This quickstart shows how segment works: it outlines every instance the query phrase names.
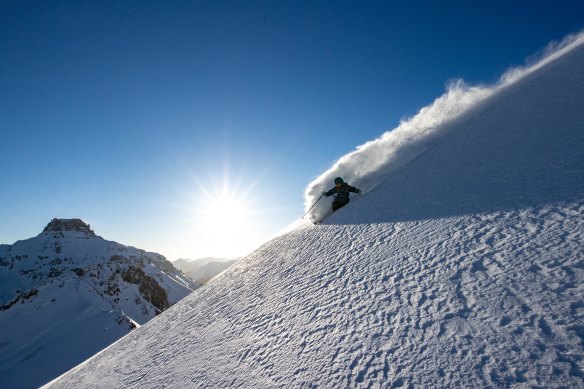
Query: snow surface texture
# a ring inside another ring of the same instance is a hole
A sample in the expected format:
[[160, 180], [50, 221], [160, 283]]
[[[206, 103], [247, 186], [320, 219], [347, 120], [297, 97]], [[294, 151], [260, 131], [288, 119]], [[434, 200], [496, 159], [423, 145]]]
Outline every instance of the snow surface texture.
[[56, 381], [50, 388], [112, 388], [197, 387], [285, 388], [470, 387], [584, 387], [584, 219], [584, 46], [581, 38], [551, 60], [525, 73], [453, 119], [443, 119], [449, 128], [422, 149], [426, 150], [397, 168], [366, 159], [367, 154], [355, 152], [365, 165], [379, 167], [367, 173], [358, 171], [345, 174], [349, 181], [366, 176], [378, 185], [316, 227], [308, 222], [270, 241], [152, 321]]
[[96, 235], [80, 220], [76, 220], [86, 230], [50, 230], [50, 226], [75, 221], [71, 220], [54, 219], [41, 234], [33, 238], [19, 241], [12, 245], [0, 245], [0, 388], [35, 388], [67, 371], [154, 317], [159, 312], [187, 295], [197, 286], [179, 272], [163, 256], [105, 240]]

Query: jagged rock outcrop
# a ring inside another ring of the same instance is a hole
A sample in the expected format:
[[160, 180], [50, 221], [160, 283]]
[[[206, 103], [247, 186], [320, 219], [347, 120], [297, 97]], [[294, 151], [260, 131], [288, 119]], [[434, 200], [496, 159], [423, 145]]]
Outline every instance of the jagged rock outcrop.
[[122, 273], [122, 279], [126, 282], [133, 284], [138, 285], [140, 293], [143, 297], [161, 312], [167, 309], [170, 305], [168, 301], [166, 290], [163, 289], [156, 281], [153, 277], [149, 276], [140, 268], [131, 266]]
[[90, 225], [85, 223], [80, 219], [62, 219], [54, 218], [45, 228], [42, 232], [55, 232], [72, 231], [85, 233], [89, 236], [95, 236], [94, 230], [91, 230]]

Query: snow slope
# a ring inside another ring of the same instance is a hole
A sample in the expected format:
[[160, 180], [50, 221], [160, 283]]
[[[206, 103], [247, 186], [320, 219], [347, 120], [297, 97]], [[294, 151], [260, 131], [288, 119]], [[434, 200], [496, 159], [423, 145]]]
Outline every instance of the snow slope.
[[58, 376], [148, 321], [192, 291], [197, 286], [187, 279], [160, 255], [104, 240], [79, 219], [54, 219], [38, 236], [8, 245], [0, 245], [0, 388], [35, 388]]
[[[341, 176], [353, 185], [367, 192], [384, 180], [390, 174], [408, 163], [438, 142], [450, 142], [449, 138], [443, 139], [444, 135], [453, 130], [464, 131], [468, 139], [459, 139], [460, 143], [474, 142], [470, 137], [496, 135], [487, 122], [481, 126], [476, 122], [472, 122], [472, 115], [479, 115], [480, 110], [484, 110], [493, 98], [511, 85], [515, 88], [521, 88], [518, 82], [532, 74], [580, 44], [584, 38], [584, 34], [570, 36], [558, 45], [551, 44], [546, 50], [547, 55], [530, 67], [511, 69], [503, 75], [498, 83], [492, 86], [466, 86], [463, 81], [453, 82], [447, 93], [439, 98], [431, 105], [422, 109], [416, 116], [402, 123], [395, 129], [384, 134], [380, 137], [363, 145], [340, 159], [329, 169], [311, 183], [306, 190], [306, 204], [307, 208], [317, 200], [323, 191], [332, 188], [334, 177]], [[513, 146], [518, 143], [530, 144], [528, 139], [539, 136], [531, 131], [532, 123], [543, 117], [546, 126], [551, 119], [548, 114], [548, 99], [544, 92], [543, 96], [525, 103], [524, 114], [515, 116], [513, 105], [507, 107], [508, 112], [501, 112], [511, 119], [515, 117], [516, 123], [507, 123], [511, 129], [509, 133], [496, 132], [504, 138], [497, 147]], [[322, 198], [311, 211], [309, 216], [311, 220], [319, 221], [330, 215], [330, 205], [333, 198]], [[453, 179], [456, 172], [448, 169], [439, 169], [447, 180]], [[519, 159], [513, 169], [520, 169], [524, 164]], [[516, 153], [513, 149], [507, 148], [499, 153]], [[463, 188], [455, 193], [468, 193], [468, 188]], [[514, 104], [513, 97], [506, 97], [509, 104]], [[549, 93], [553, 96], [556, 92], [551, 85]], [[427, 181], [419, 180], [415, 184], [422, 185]], [[471, 119], [471, 125], [460, 123]], [[412, 217], [412, 210], [406, 210], [407, 215]], [[482, 148], [483, 154], [493, 151]], [[485, 159], [483, 167], [488, 168], [489, 164]], [[549, 104], [554, 105], [562, 102], [550, 101]], [[403, 191], [406, 195], [411, 197], [411, 193]], [[578, 112], [574, 112], [578, 121]], [[440, 187], [444, 187], [443, 183], [438, 183]], [[500, 116], [492, 119], [498, 121]], [[478, 202], [486, 200], [481, 197]], [[540, 107], [534, 110], [537, 103]], [[529, 123], [523, 120], [524, 115]], [[415, 191], [416, 196], [421, 192]], [[475, 192], [475, 196], [481, 193]]]
[[[441, 387], [584, 387], [584, 109], [584, 47], [581, 36], [565, 49], [532, 68], [436, 125], [431, 136], [409, 150], [417, 150], [392, 167], [376, 164], [361, 153], [362, 163], [379, 167], [359, 177], [374, 177], [367, 193], [316, 226], [306, 222], [267, 243], [173, 307], [49, 386], [55, 388], [240, 387], [244, 388]], [[399, 155], [399, 145], [387, 145], [387, 155]]]

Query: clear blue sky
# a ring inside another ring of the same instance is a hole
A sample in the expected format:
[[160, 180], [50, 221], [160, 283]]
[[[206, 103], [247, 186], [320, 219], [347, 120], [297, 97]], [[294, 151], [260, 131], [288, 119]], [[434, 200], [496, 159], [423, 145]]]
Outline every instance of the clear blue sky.
[[[584, 4], [580, 1], [411, 1], [0, 1], [0, 244], [35, 236], [54, 217], [83, 218], [104, 238], [162, 253], [169, 258], [243, 254], [303, 214], [303, 191], [308, 183], [341, 156], [390, 129], [443, 93], [447, 82], [460, 77], [470, 83], [493, 83], [508, 67], [518, 65], [549, 43], [584, 28]], [[233, 212], [232, 224], [226, 226], [232, 207], [244, 210]]]

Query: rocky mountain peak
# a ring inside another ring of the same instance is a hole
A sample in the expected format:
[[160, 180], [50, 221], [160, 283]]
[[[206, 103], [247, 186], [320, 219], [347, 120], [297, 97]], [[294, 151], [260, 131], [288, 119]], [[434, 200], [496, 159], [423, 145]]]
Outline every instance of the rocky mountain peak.
[[45, 228], [42, 232], [58, 232], [69, 231], [82, 232], [86, 234], [91, 236], [95, 236], [94, 230], [91, 230], [90, 225], [85, 223], [80, 219], [62, 219], [54, 218]]
[[[17, 241], [12, 245], [0, 245], [0, 388], [17, 387], [38, 387], [98, 352], [139, 326], [146, 323], [187, 295], [198, 286], [173, 267], [162, 255], [104, 239], [95, 235], [88, 224], [79, 219], [62, 219], [54, 218], [38, 236]], [[67, 317], [55, 326], [55, 318]]]

